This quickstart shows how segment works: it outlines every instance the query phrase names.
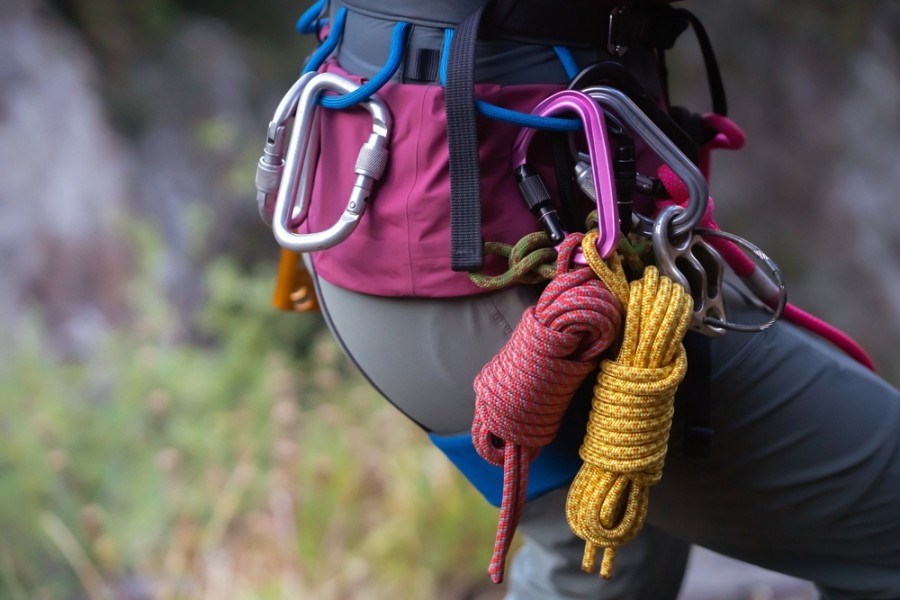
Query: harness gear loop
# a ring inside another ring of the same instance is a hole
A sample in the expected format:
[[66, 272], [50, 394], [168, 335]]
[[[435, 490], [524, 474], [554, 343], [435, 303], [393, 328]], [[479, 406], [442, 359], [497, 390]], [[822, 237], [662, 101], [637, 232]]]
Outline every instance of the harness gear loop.
[[329, 73], [319, 73], [310, 78], [302, 88], [296, 107], [295, 121], [284, 164], [284, 170], [278, 190], [272, 222], [275, 239], [282, 247], [299, 253], [323, 250], [337, 245], [352, 233], [365, 210], [373, 185], [382, 176], [387, 160], [387, 140], [391, 123], [390, 113], [381, 100], [374, 94], [359, 104], [372, 115], [372, 129], [368, 139], [361, 147], [354, 170], [357, 175], [346, 207], [336, 223], [325, 231], [300, 234], [292, 231], [304, 215], [309, 179], [309, 158], [313, 151], [312, 141], [318, 102], [325, 90], [348, 94], [360, 89], [359, 85], [345, 78]]
[[[616, 549], [636, 536], [643, 525], [647, 509], [649, 487], [658, 482], [661, 477], [674, 410], [674, 393], [687, 371], [686, 355], [681, 343], [690, 321], [693, 303], [683, 288], [650, 266], [645, 269], [643, 278], [630, 283], [622, 344], [616, 359], [602, 361], [595, 388], [585, 439], [579, 453], [584, 462], [567, 495], [566, 516], [572, 531], [586, 542], [582, 568], [589, 573], [594, 570], [598, 548], [605, 549], [599, 575], [606, 579], [611, 578]], [[583, 250], [588, 257], [594, 252], [591, 244], [583, 244]]]
[[474, 382], [476, 401], [472, 430], [473, 441], [478, 454], [490, 463], [504, 468], [503, 491], [496, 540], [489, 570], [493, 582], [502, 581], [506, 556], [524, 505], [528, 481], [529, 465], [541, 448], [554, 439], [574, 393], [582, 382], [596, 367], [598, 357], [617, 339], [621, 320], [619, 301], [588, 267], [569, 270], [574, 252], [582, 242], [583, 234], [573, 233], [566, 238], [560, 248], [556, 275], [543, 292], [536, 305], [528, 308], [505, 346], [478, 374]]

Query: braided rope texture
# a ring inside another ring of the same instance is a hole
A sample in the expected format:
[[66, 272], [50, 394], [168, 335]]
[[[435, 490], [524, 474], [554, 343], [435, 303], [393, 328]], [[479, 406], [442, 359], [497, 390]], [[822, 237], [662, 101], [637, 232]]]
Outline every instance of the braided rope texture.
[[529, 465], [541, 448], [554, 439], [573, 395], [584, 379], [595, 370], [601, 353], [617, 340], [621, 323], [620, 302], [589, 268], [570, 269], [574, 252], [585, 236], [574, 232], [561, 245], [557, 261], [556, 276], [547, 286], [535, 306], [528, 308], [505, 346], [482, 370], [475, 379], [476, 406], [472, 429], [473, 440], [477, 451], [485, 460], [504, 469], [503, 492], [496, 540], [489, 570], [493, 582], [502, 581], [506, 557], [525, 502]]
[[674, 409], [674, 395], [687, 370], [687, 359], [681, 342], [687, 330], [694, 304], [681, 286], [660, 275], [655, 267], [646, 267], [642, 279], [630, 283], [622, 344], [617, 359], [603, 361], [597, 377], [587, 431], [580, 455], [584, 463], [570, 488], [567, 499], [566, 516], [572, 531], [586, 542], [582, 568], [588, 572], [594, 571], [598, 549], [604, 548], [600, 573], [603, 578], [611, 578], [616, 549], [636, 536], [646, 517], [649, 487], [660, 481]]
[[503, 273], [492, 276], [477, 272], [469, 272], [469, 278], [477, 285], [483, 288], [497, 290], [516, 284], [532, 284], [543, 283], [554, 278], [556, 273], [554, 264], [558, 257], [557, 252], [546, 233], [542, 232], [535, 232], [525, 236], [514, 245], [497, 242], [484, 242], [484, 255], [498, 255], [508, 259], [508, 269]]

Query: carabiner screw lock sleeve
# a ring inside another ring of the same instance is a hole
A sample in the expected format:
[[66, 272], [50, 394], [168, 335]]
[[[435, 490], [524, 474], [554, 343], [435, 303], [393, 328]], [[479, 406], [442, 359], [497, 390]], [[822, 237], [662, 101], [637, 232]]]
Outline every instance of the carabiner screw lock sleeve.
[[367, 140], [361, 147], [354, 168], [356, 177], [344, 211], [333, 225], [324, 231], [301, 233], [295, 231], [295, 224], [305, 218], [311, 178], [309, 170], [315, 168], [315, 161], [311, 160], [315, 144], [311, 143], [316, 126], [315, 119], [321, 96], [326, 90], [345, 95], [355, 92], [361, 86], [348, 79], [331, 73], [312, 73], [310, 78], [301, 86], [296, 105], [295, 123], [288, 146], [272, 219], [272, 228], [276, 241], [284, 248], [300, 253], [319, 251], [332, 247], [343, 241], [352, 233], [364, 211], [374, 184], [383, 175], [388, 157], [387, 146], [391, 122], [390, 114], [384, 103], [374, 94], [359, 103], [372, 116], [372, 130]]

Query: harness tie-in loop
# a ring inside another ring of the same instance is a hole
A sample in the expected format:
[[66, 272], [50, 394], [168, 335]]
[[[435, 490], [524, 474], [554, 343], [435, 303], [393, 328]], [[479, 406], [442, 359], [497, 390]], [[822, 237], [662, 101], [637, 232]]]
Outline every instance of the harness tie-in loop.
[[[617, 359], [602, 361], [595, 388], [585, 439], [579, 453], [584, 463], [571, 486], [567, 497], [566, 516], [572, 531], [586, 542], [582, 568], [589, 573], [594, 570], [598, 548], [605, 548], [599, 575], [610, 579], [617, 547], [634, 538], [642, 527], [647, 511], [649, 487], [660, 481], [674, 410], [674, 394], [687, 369], [686, 355], [681, 343], [689, 324], [692, 312], [692, 299], [681, 286], [660, 275], [654, 266], [645, 268], [642, 278], [630, 284], [625, 312], [625, 330]], [[582, 248], [592, 266], [600, 263], [590, 237], [586, 237]]]
[[472, 433], [476, 451], [487, 461], [504, 469], [503, 493], [496, 539], [489, 572], [493, 581], [502, 582], [505, 559], [525, 501], [529, 465], [541, 448], [554, 439], [573, 395], [581, 383], [596, 367], [599, 356], [617, 339], [621, 320], [619, 301], [589, 268], [570, 269], [574, 252], [581, 242], [584, 234], [572, 233], [560, 246], [556, 276], [547, 286], [535, 306], [528, 308], [505, 346], [480, 372], [474, 382], [476, 402]]

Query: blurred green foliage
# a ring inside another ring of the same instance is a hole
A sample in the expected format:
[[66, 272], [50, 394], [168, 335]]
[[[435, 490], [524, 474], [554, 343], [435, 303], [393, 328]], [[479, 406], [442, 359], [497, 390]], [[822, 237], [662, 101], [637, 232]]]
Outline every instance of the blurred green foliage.
[[227, 258], [212, 263], [205, 276], [210, 302], [198, 317], [199, 341], [186, 343], [170, 337], [172, 310], [154, 289], [152, 274], [160, 243], [152, 231], [135, 228], [140, 265], [132, 286], [136, 317], [130, 326], [109, 335], [101, 349], [86, 360], [65, 362], [38, 341], [45, 339], [39, 317], [31, 317], [31, 334], [0, 366], [0, 598], [110, 598], [138, 588], [148, 598], [216, 598], [351, 597], [364, 588], [367, 597], [436, 597], [449, 582], [471, 582], [483, 578], [496, 514], [427, 443], [423, 434], [371, 391], [335, 347], [316, 314], [282, 314], [269, 306], [273, 272], [242, 272]]

